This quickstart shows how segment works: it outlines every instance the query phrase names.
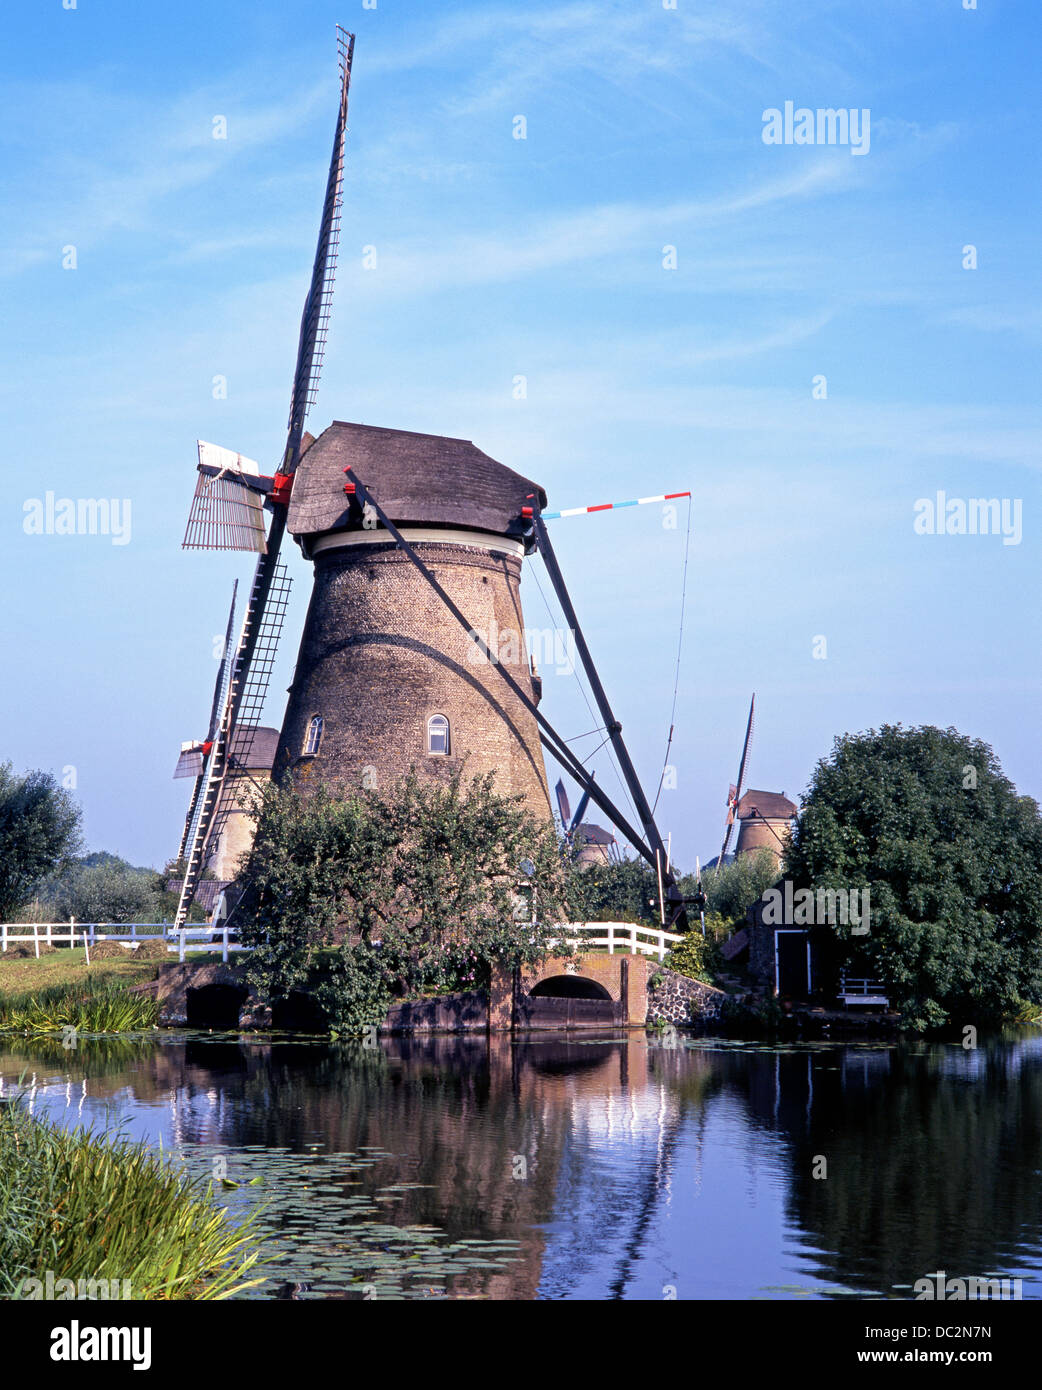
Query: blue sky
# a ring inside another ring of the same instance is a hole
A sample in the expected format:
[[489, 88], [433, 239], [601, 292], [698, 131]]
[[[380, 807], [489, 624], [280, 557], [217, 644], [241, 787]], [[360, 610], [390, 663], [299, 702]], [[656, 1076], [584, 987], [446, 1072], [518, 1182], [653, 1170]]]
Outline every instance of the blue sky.
[[[462, 436], [546, 486], [553, 509], [689, 488], [694, 492], [684, 654], [673, 755], [678, 781], [658, 805], [682, 867], [717, 852], [751, 691], [758, 693], [750, 785], [798, 793], [837, 734], [890, 722], [949, 724], [991, 743], [1019, 789], [1041, 799], [1038, 503], [1040, 338], [1038, 8], [1009, 0], [833, 2], [602, 0], [519, 4], [233, 0], [143, 6], [130, 0], [10, 0], [0, 99], [6, 214], [0, 227], [0, 373], [8, 462], [2, 558], [9, 657], [2, 689], [6, 757], [19, 767], [74, 768], [88, 843], [155, 865], [176, 851], [189, 784], [170, 780], [179, 742], [203, 732], [233, 577], [251, 575], [251, 557], [181, 552], [198, 436], [274, 464], [282, 450], [299, 316], [312, 258], [336, 104], [335, 20], [357, 31], [340, 270], [322, 388], [308, 424], [316, 432], [334, 418]], [[659, 507], [552, 522], [560, 561], [645, 784], [657, 786], [670, 716], [686, 516], [667, 531]], [[914, 533], [914, 502], [936, 494], [1021, 500], [1023, 539]], [[785, 105], [868, 109], [871, 147], [765, 145], [762, 113]], [[25, 534], [25, 502], [59, 497], [131, 499], [131, 538]], [[296, 592], [266, 718], [279, 723], [310, 586], [308, 567], [288, 548]], [[546, 672], [544, 709], [568, 737], [593, 727], [573, 678]], [[550, 623], [530, 576], [524, 592], [529, 625]], [[604, 786], [620, 790], [604, 754], [593, 761]], [[227, 377], [227, 399], [213, 400], [214, 376]]]

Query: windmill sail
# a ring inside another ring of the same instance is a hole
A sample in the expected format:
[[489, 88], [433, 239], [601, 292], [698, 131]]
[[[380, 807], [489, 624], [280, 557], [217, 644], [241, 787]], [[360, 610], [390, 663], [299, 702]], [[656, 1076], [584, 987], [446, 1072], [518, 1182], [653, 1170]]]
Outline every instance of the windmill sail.
[[[188, 864], [175, 920], [182, 927], [203, 870], [205, 846], [220, 799], [231, 743], [243, 707], [245, 727], [255, 726], [264, 701], [288, 599], [289, 583], [279, 559], [293, 477], [299, 457], [305, 416], [316, 395], [328, 324], [339, 234], [350, 78], [355, 37], [337, 26], [337, 40], [340, 68], [340, 100], [312, 278], [303, 311], [291, 400], [288, 437], [279, 472], [274, 475], [270, 501], [273, 513], [264, 551], [260, 554], [231, 674], [228, 696], [199, 798], [197, 815], [185, 842]], [[244, 492], [253, 491], [244, 474], [230, 478]], [[233, 504], [244, 505], [242, 495], [230, 499]]]
[[196, 817], [202, 787], [205, 781], [205, 767], [212, 750], [227, 698], [232, 661], [238, 581], [233, 583], [233, 591], [219, 669], [215, 684], [210, 716], [205, 740], [183, 743], [173, 778], [196, 776], [178, 857], [183, 857], [191, 827]]
[[571, 816], [570, 805], [563, 782], [560, 778], [556, 783], [555, 792], [563, 828], [567, 832], [570, 828]]
[[730, 785], [728, 800], [728, 812], [724, 839], [718, 863], [722, 864], [729, 844], [743, 788], [748, 756], [753, 730], [755, 702], [755, 692], [752, 697], [738, 775], [737, 784]]
[[263, 499], [236, 481], [228, 478], [209, 478], [199, 475], [182, 548], [215, 550], [220, 549], [244, 550], [263, 554], [267, 548], [263, 513]]

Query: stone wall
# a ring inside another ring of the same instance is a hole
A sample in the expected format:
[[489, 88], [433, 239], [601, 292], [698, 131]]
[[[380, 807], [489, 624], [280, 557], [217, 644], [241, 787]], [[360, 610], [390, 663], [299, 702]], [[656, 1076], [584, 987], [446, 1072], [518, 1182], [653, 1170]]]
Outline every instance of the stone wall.
[[216, 986], [241, 991], [242, 1003], [238, 1020], [239, 1026], [264, 1026], [263, 1023], [245, 1022], [244, 1017], [251, 1021], [259, 1003], [247, 985], [244, 967], [227, 965], [222, 963], [191, 963], [160, 965], [157, 979], [149, 988], [159, 1004], [159, 1026], [185, 1026], [188, 1021], [188, 992]]
[[715, 1021], [720, 1018], [726, 994], [721, 990], [662, 967], [652, 968], [648, 982], [648, 1001], [646, 1021], [651, 1024], [657, 1021], [670, 1022], [677, 1026]]

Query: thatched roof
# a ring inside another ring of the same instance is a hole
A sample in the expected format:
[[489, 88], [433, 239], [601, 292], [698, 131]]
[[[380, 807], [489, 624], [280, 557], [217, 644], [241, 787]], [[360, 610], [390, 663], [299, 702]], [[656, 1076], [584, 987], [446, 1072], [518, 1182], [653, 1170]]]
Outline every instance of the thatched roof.
[[783, 794], [773, 792], [749, 789], [742, 797], [736, 809], [737, 818], [743, 820], [755, 816], [759, 818], [789, 820], [797, 815], [798, 807]]
[[250, 730], [238, 729], [233, 733], [231, 743], [231, 755], [235, 765], [241, 768], [244, 761], [247, 771], [270, 771], [273, 766], [280, 733], [278, 729], [268, 726], [259, 726], [252, 730], [252, 743]]
[[532, 492], [542, 507], [547, 497], [540, 486], [489, 457], [468, 440], [334, 421], [302, 455], [296, 472], [289, 509], [288, 530], [297, 538], [348, 527], [350, 502], [344, 491], [344, 468], [349, 465], [394, 523], [474, 529], [515, 536], [520, 534], [520, 512]]

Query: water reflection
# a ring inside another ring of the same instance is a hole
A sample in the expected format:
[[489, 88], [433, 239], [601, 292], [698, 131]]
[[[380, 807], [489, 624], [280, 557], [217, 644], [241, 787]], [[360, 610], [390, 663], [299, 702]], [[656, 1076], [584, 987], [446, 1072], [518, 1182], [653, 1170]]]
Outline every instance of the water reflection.
[[[780, 1047], [706, 1039], [670, 1047], [636, 1035], [524, 1043], [459, 1037], [384, 1041], [378, 1048], [189, 1035], [142, 1040], [83, 1040], [73, 1054], [53, 1043], [0, 1050], [0, 1072], [8, 1092], [22, 1070], [34, 1109], [70, 1123], [111, 1124], [199, 1161], [218, 1151], [228, 1156], [229, 1173], [270, 1153], [365, 1156], [351, 1180], [352, 1201], [380, 1202], [381, 1219], [400, 1228], [434, 1228], [445, 1241], [517, 1241], [516, 1259], [465, 1277], [443, 1270], [449, 1294], [520, 1298], [725, 1298], [862, 1295], [908, 1298], [913, 1281], [940, 1268], [955, 1277], [994, 1272], [1022, 1278], [1024, 1298], [1042, 1296], [1042, 1038], [1033, 1032], [984, 1040], [973, 1053], [956, 1046], [809, 1045]], [[330, 1231], [329, 1207], [343, 1215], [348, 1187], [326, 1177], [313, 1198], [315, 1229]], [[335, 1269], [322, 1287], [328, 1296], [352, 1295]], [[299, 1260], [287, 1277], [307, 1279], [307, 1262]]]

